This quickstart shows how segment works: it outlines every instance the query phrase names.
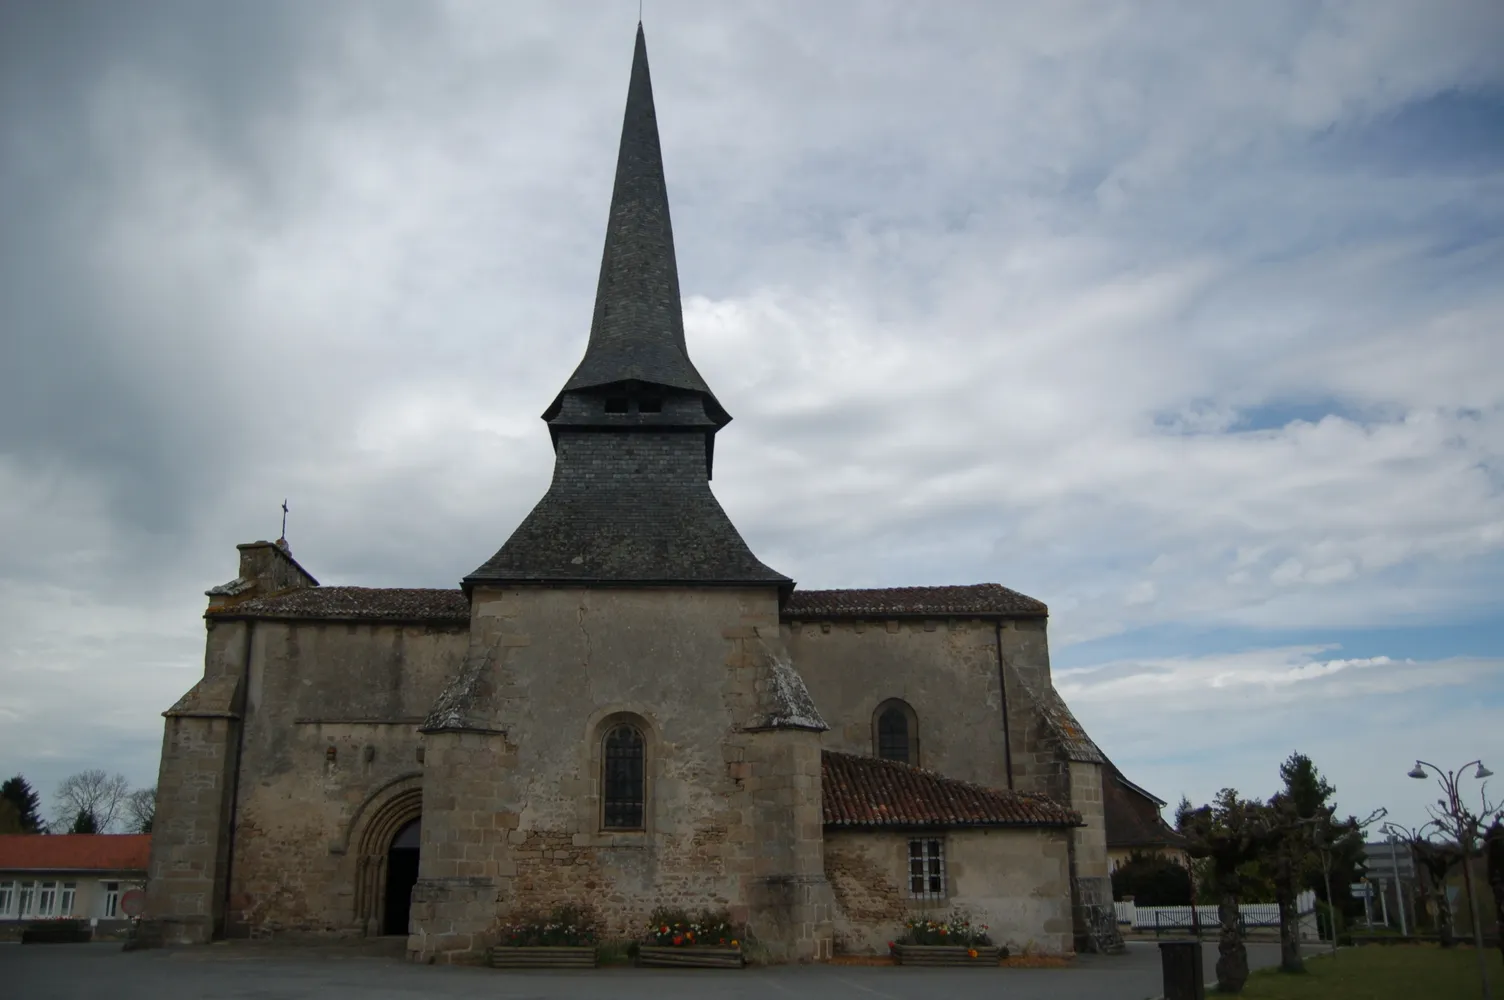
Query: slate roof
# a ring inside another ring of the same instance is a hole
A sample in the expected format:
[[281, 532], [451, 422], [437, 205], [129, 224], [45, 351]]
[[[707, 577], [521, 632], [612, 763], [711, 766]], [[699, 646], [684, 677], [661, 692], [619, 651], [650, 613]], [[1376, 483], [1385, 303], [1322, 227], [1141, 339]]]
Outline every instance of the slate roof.
[[786, 590], [793, 582], [757, 560], [711, 492], [704, 467], [703, 436], [665, 431], [614, 433], [571, 431], [560, 434], [553, 480], [545, 496], [495, 555], [464, 580], [466, 588], [484, 582], [567, 584], [571, 583], [666, 584], [772, 584]]
[[664, 170], [643, 28], [638, 28], [592, 326], [586, 354], [562, 391], [566, 392], [634, 380], [703, 393], [717, 426], [730, 421], [688, 356]]
[[785, 619], [948, 616], [1045, 617], [1049, 611], [1044, 603], [998, 584], [985, 583], [976, 585], [830, 590], [795, 590], [782, 611]]
[[826, 750], [822, 752], [823, 813], [825, 826], [856, 828], [991, 827], [1066, 827], [1082, 825], [1081, 815], [1043, 796], [991, 788], [947, 777], [902, 763]]
[[32, 835], [0, 835], [0, 872], [43, 871], [57, 872], [77, 871], [146, 872], [149, 863], [151, 834], [86, 834]]
[[460, 589], [376, 588], [341, 586], [322, 586], [287, 591], [247, 601], [222, 609], [210, 609], [205, 616], [223, 619], [244, 618], [413, 622], [420, 623], [468, 624], [470, 615], [469, 600]]
[[[477, 584], [773, 585], [786, 594], [794, 583], [758, 561], [709, 489], [715, 432], [730, 419], [690, 361], [686, 345], [667, 195], [643, 31], [639, 24], [592, 328], [583, 360], [544, 415], [555, 445], [555, 471], [549, 490], [501, 548], [462, 582], [467, 592]], [[607, 410], [607, 400], [618, 395], [622, 408]], [[643, 409], [649, 396], [657, 405]]]

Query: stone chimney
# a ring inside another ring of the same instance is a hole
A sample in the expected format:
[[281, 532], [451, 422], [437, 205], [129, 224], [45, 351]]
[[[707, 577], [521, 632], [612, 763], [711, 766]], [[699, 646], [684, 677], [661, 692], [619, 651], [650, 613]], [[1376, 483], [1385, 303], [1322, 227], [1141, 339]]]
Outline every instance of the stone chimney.
[[318, 582], [293, 557], [285, 537], [274, 542], [259, 541], [237, 545], [240, 555], [239, 575], [233, 580], [204, 592], [210, 598], [209, 609], [230, 607], [250, 600], [286, 591], [319, 586]]

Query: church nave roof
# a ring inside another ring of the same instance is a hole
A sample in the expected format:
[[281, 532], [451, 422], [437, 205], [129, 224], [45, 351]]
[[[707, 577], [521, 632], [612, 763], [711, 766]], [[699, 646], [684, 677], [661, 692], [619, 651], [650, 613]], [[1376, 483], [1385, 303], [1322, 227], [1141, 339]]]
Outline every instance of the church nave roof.
[[994, 582], [971, 585], [863, 589], [795, 590], [781, 613], [785, 619], [948, 616], [1044, 617], [1048, 614], [1047, 606], [1042, 602]]

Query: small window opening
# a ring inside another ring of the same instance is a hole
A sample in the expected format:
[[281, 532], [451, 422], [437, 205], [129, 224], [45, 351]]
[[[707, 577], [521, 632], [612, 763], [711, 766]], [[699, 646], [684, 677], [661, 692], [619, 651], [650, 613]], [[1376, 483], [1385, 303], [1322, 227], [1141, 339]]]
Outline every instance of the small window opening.
[[940, 839], [916, 839], [909, 841], [909, 893], [912, 898], [931, 899], [943, 898], [945, 894], [945, 867], [943, 843]]
[[624, 397], [610, 397], [605, 400], [605, 412], [610, 413], [628, 413], [628, 400]]
[[604, 738], [604, 826], [608, 829], [642, 829], [644, 824], [645, 776], [644, 764], [645, 748], [643, 736], [636, 727], [623, 724], [612, 728]]
[[900, 706], [894, 705], [883, 711], [878, 720], [878, 756], [883, 759], [907, 763], [911, 762], [909, 728], [907, 715]]
[[639, 404], [639, 411], [645, 413], [658, 413], [662, 412], [663, 402], [662, 398], [653, 397], [649, 397], [641, 400]]

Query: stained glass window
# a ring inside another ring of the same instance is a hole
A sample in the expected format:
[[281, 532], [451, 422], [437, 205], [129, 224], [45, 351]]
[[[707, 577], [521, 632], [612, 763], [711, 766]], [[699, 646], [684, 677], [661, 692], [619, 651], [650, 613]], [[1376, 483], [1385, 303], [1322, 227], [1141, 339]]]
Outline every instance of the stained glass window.
[[624, 724], [613, 727], [606, 735], [604, 741], [604, 826], [609, 829], [641, 829], [644, 825], [644, 740], [641, 732], [634, 726]]

